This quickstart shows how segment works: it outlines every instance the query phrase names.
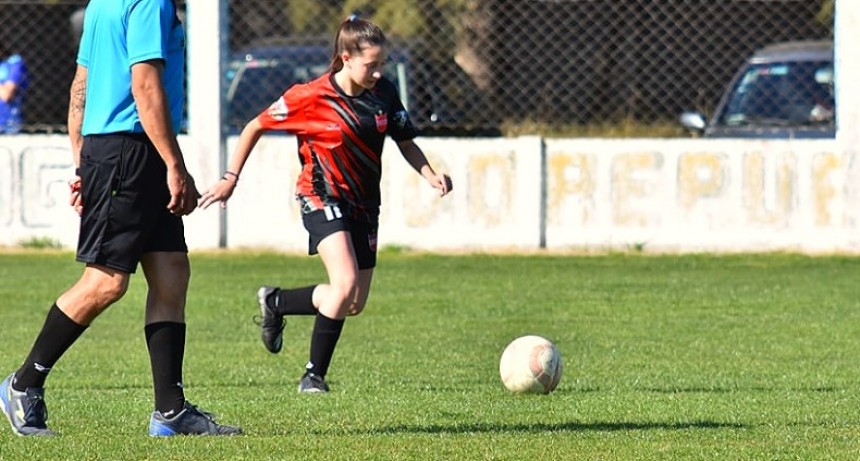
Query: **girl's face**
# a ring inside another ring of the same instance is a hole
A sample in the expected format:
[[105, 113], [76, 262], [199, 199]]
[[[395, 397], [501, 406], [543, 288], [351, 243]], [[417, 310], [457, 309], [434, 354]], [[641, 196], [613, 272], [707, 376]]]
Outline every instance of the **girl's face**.
[[345, 53], [342, 56], [344, 67], [351, 81], [355, 84], [364, 89], [371, 89], [382, 76], [384, 66], [387, 58], [386, 51], [383, 46], [367, 46], [357, 53], [352, 55]]

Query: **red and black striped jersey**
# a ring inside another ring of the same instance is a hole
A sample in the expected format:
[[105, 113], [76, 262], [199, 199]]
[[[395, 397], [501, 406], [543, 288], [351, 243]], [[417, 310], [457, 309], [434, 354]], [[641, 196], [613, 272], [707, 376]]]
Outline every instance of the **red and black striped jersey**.
[[332, 73], [326, 74], [308, 83], [294, 85], [258, 117], [263, 128], [269, 130], [281, 130], [297, 135], [299, 147], [299, 158], [302, 168], [297, 183], [297, 196], [302, 202], [304, 213], [330, 205], [336, 205], [355, 218], [377, 218], [380, 203], [381, 156], [386, 135], [399, 142], [414, 139], [416, 132], [398, 96], [395, 86], [383, 76], [373, 88], [355, 96], [346, 95], [335, 82]]

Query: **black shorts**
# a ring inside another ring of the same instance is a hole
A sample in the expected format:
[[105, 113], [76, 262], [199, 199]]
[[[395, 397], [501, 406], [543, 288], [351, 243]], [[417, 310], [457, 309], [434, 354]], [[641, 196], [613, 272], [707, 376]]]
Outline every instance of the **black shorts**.
[[133, 274], [143, 254], [150, 252], [187, 252], [182, 218], [167, 211], [170, 195], [166, 180], [166, 166], [154, 147], [144, 134], [119, 134], [84, 136], [80, 170], [83, 207], [77, 252], [77, 261], [98, 264]]
[[338, 231], [347, 231], [350, 235], [359, 269], [370, 269], [376, 267], [377, 253], [377, 240], [378, 222], [370, 223], [342, 215], [339, 206], [326, 206], [322, 209], [309, 212], [302, 215], [304, 226], [309, 233], [309, 255], [318, 254], [318, 245], [326, 237]]

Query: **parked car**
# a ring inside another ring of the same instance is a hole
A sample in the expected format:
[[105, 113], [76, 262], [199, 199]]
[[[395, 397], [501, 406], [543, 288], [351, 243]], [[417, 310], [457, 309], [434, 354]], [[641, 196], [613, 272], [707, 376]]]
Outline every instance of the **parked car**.
[[775, 44], [762, 48], [749, 57], [733, 78], [710, 120], [700, 113], [687, 111], [681, 115], [680, 123], [692, 132], [711, 138], [835, 138], [835, 115], [833, 45], [832, 41], [796, 41]]
[[[237, 130], [264, 109], [290, 86], [317, 78], [328, 70], [331, 60], [331, 47], [326, 40], [273, 38], [264, 40], [234, 53], [228, 64], [226, 102], [227, 124], [231, 130]], [[470, 131], [470, 114], [482, 115], [480, 101], [455, 99], [440, 88], [440, 69], [422, 59], [414, 58], [419, 55], [414, 45], [394, 44], [388, 52], [388, 62], [384, 69], [385, 76], [392, 81], [399, 90], [400, 98], [418, 130], [424, 134], [438, 135], [457, 134], [477, 134]], [[457, 84], [464, 87], [472, 83], [462, 71]], [[480, 98], [479, 91], [468, 91], [472, 98]]]

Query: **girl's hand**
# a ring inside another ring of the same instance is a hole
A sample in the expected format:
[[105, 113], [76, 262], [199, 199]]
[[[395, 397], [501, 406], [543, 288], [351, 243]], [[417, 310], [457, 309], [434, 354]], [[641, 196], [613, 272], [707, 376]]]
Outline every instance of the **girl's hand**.
[[448, 175], [443, 173], [444, 174], [437, 174], [430, 178], [429, 181], [432, 186], [439, 191], [440, 197], [444, 196], [453, 190], [453, 185], [451, 179]]
[[232, 195], [237, 183], [237, 179], [225, 176], [203, 193], [202, 198], [198, 205], [201, 208], [205, 209], [215, 202], [221, 202], [221, 208], [226, 208], [226, 202]]

